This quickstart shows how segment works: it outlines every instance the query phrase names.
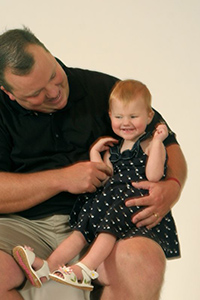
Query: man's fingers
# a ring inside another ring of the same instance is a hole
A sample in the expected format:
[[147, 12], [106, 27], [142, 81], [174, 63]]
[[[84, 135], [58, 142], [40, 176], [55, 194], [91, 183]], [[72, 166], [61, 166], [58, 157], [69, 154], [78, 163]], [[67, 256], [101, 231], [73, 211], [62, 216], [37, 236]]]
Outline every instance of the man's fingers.
[[150, 217], [152, 214], [152, 213], [149, 207], [145, 207], [147, 208], [141, 208], [141, 210], [140, 210], [136, 213], [134, 214], [132, 218], [132, 222], [136, 224], [139, 222], [140, 222], [145, 219]]
[[143, 209], [140, 213], [139, 211], [132, 219], [132, 222], [135, 223], [137, 227], [142, 227], [144, 226], [148, 228], [148, 229], [152, 228], [159, 223], [161, 218], [160, 217], [158, 213], [151, 212], [151, 209], [145, 208], [147, 209]]
[[149, 189], [151, 185], [152, 184], [148, 181], [141, 181], [139, 182], [132, 182], [133, 187], [137, 188], [138, 189], [145, 189], [149, 190]]
[[100, 187], [102, 184], [107, 178], [107, 177], [112, 175], [112, 171], [106, 164], [102, 163], [93, 163], [93, 169], [91, 175], [92, 175], [89, 182], [89, 185], [87, 189], [90, 192], [95, 192], [96, 190], [96, 188]]
[[149, 206], [149, 198], [146, 198], [150, 196], [142, 196], [144, 197], [135, 198], [127, 199], [125, 203], [125, 204], [127, 207], [136, 206], [147, 206], [147, 203]]
[[[93, 163], [96, 164], [96, 167], [98, 171], [100, 171], [102, 172], [97, 174], [105, 174], [107, 174], [105, 175], [110, 176], [112, 175], [112, 171], [110, 167], [103, 163]], [[102, 175], [98, 175], [100, 176]]]

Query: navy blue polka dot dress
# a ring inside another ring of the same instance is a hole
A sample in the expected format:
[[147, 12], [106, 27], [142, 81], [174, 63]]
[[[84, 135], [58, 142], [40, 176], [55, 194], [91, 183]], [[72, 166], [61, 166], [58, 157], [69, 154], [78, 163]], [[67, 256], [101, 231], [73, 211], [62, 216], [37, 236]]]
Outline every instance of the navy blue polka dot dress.
[[113, 176], [106, 182], [105, 186], [100, 188], [93, 194], [87, 194], [79, 197], [74, 206], [71, 216], [71, 224], [74, 229], [80, 231], [84, 236], [89, 244], [91, 243], [97, 235], [102, 232], [106, 232], [115, 235], [118, 239], [131, 238], [135, 236], [143, 236], [154, 240], [161, 246], [167, 258], [177, 257], [180, 256], [179, 243], [175, 224], [171, 212], [166, 215], [158, 225], [151, 229], [147, 229], [146, 227], [138, 228], [131, 222], [131, 216], [143, 207], [138, 206], [129, 208], [125, 206], [125, 200], [128, 198], [141, 196], [148, 194], [147, 190], [138, 189], [134, 188], [131, 184], [132, 181], [137, 181], [146, 180], [145, 171], [145, 167], [147, 156], [143, 151], [139, 143], [148, 136], [146, 134], [136, 142], [131, 150], [127, 150], [120, 154], [120, 145], [115, 146], [110, 149], [110, 159], [113, 165]]

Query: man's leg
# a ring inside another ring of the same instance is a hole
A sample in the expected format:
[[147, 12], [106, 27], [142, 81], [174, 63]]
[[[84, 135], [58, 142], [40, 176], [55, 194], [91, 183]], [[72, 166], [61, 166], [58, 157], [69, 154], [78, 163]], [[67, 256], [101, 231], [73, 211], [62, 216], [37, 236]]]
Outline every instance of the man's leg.
[[16, 263], [12, 257], [8, 254], [2, 251], [0, 251], [0, 263], [1, 267], [0, 278], [0, 299], [13, 300], [19, 300], [23, 299], [19, 293], [14, 289], [20, 286], [23, 282], [25, 277], [21, 270]]
[[99, 279], [105, 286], [100, 300], [119, 300], [123, 299], [130, 300], [158, 300], [159, 298], [164, 276], [166, 260], [163, 252], [159, 245], [150, 239], [142, 237], [134, 237], [134, 238], [118, 241], [110, 256], [106, 260], [97, 270], [100, 274]]

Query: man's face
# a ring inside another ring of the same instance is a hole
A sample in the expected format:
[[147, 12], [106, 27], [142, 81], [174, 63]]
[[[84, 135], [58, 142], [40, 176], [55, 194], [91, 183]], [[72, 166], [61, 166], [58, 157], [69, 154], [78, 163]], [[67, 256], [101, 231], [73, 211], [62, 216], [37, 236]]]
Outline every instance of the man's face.
[[69, 94], [69, 88], [67, 76], [62, 68], [51, 54], [41, 47], [36, 45], [30, 45], [28, 49], [33, 54], [35, 59], [35, 63], [30, 73], [26, 75], [21, 76], [12, 74], [11, 70], [7, 69], [5, 72], [5, 78], [8, 83], [12, 88], [12, 92], [8, 92], [2, 86], [1, 88], [4, 92], [8, 94], [9, 98], [13, 101], [17, 101], [20, 105], [26, 109], [48, 113], [54, 112], [63, 108], [64, 108], [67, 103]]

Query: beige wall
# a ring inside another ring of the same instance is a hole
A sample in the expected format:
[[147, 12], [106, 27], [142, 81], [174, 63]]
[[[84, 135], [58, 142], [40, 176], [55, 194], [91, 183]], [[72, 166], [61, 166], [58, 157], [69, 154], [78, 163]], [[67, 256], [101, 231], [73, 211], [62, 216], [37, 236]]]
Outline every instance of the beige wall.
[[162, 294], [162, 300], [195, 300], [199, 299], [200, 293], [199, 275], [200, 271], [200, 228], [199, 219], [200, 205], [198, 183], [200, 164], [199, 154], [200, 140], [199, 128], [200, 102], [198, 89], [200, 82], [200, 0], [122, 0], [59, 0], [55, 1], [47, 0], [36, 0], [32, 1], [22, 0], [1, 0], [0, 7], [1, 16], [0, 31], [24, 25], [28, 26], [46, 45], [51, 51], [68, 65], [103, 71], [123, 78], [136, 78], [146, 83], [152, 92], [153, 98], [153, 106], [159, 110], [167, 120], [172, 129], [177, 132], [177, 136], [187, 159], [189, 170], [188, 179], [180, 201], [173, 210], [176, 220], [182, 247], [182, 259], [168, 262], [166, 276]]

